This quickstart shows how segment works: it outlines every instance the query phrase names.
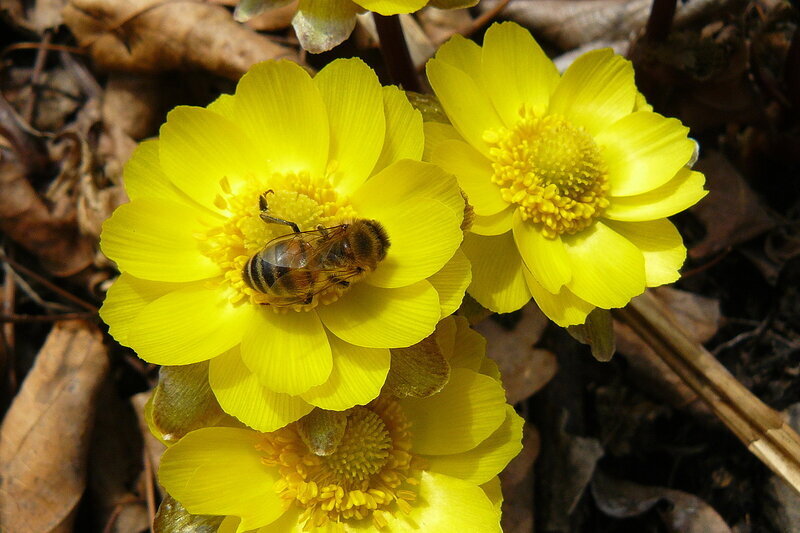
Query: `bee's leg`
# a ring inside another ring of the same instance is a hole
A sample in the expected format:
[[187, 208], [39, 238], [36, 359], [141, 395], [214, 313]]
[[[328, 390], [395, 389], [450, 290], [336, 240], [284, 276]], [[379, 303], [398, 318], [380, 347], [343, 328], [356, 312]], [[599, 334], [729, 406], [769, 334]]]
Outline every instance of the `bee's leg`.
[[259, 208], [262, 213], [268, 211], [267, 195], [275, 193], [272, 189], [269, 189], [259, 196]]
[[331, 282], [339, 285], [342, 287], [349, 287], [350, 283], [349, 281], [341, 279], [335, 277], [331, 277], [330, 280]]
[[304, 305], [307, 305], [312, 303], [314, 296], [314, 294], [312, 293], [308, 293], [310, 294], [307, 294], [305, 299], [303, 302]]
[[259, 200], [260, 218], [266, 223], [276, 223], [290, 226], [294, 233], [300, 233], [299, 227], [294, 223], [268, 214], [267, 194], [274, 194], [274, 190], [270, 189], [259, 196]]

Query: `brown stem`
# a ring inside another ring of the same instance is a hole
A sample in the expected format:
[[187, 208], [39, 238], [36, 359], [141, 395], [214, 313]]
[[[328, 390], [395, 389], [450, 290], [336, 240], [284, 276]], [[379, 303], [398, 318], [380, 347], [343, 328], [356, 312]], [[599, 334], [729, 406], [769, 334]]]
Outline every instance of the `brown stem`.
[[645, 31], [645, 39], [654, 42], [665, 42], [670, 32], [676, 8], [676, 0], [653, 0], [651, 11], [647, 23]]
[[669, 313], [649, 292], [635, 299], [625, 308], [613, 311], [614, 316], [629, 325], [700, 398], [705, 401], [717, 417], [767, 466], [800, 493], [800, 437], [783, 419], [780, 414], [761, 402], [703, 347], [691, 340], [671, 318]]
[[374, 20], [379, 38], [381, 52], [388, 69], [392, 82], [398, 84], [405, 90], [422, 92], [422, 87], [407, 46], [401, 25], [399, 15], [385, 16], [373, 13]]

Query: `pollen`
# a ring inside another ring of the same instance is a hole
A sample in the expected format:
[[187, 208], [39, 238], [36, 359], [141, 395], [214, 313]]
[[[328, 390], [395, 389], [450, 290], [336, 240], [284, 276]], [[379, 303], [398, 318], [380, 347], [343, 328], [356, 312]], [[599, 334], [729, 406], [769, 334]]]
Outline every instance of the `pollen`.
[[[236, 304], [248, 302], [255, 304], [267, 304], [264, 295], [254, 290], [245, 283], [242, 277], [242, 269], [249, 259], [265, 247], [271, 240], [292, 233], [293, 229], [288, 225], [277, 223], [267, 223], [261, 218], [260, 197], [265, 194], [269, 215], [296, 224], [301, 232], [334, 225], [345, 219], [354, 218], [354, 211], [347, 200], [339, 195], [328, 179], [313, 179], [306, 173], [275, 174], [265, 179], [250, 179], [234, 189], [226, 177], [221, 180], [214, 204], [226, 219], [222, 224], [196, 236], [200, 241], [200, 249], [202, 253], [216, 262], [224, 272], [224, 282], [230, 286], [230, 302]], [[339, 294], [335, 289], [325, 294], [321, 294], [310, 304], [299, 304], [290, 308], [299, 311], [307, 311], [322, 303], [329, 303], [338, 299]], [[271, 307], [278, 312], [286, 312], [287, 308]]]
[[410, 453], [411, 443], [410, 425], [397, 401], [386, 397], [380, 397], [367, 405], [354, 407], [347, 412], [347, 426], [343, 438], [334, 453], [324, 457], [314, 454], [304, 443], [294, 423], [267, 435], [257, 446], [265, 465], [277, 468], [282, 478], [274, 486], [287, 508], [295, 507], [300, 510], [300, 521], [304, 531], [326, 526], [341, 527], [344, 522], [368, 521], [380, 530], [387, 525], [387, 517], [410, 512], [417, 496], [418, 474], [424, 463]]
[[607, 173], [600, 149], [590, 134], [559, 115], [536, 116], [526, 108], [520, 111], [520, 119], [513, 128], [487, 131], [483, 137], [488, 144], [493, 171], [492, 182], [499, 186], [504, 201], [517, 205], [522, 219], [536, 225], [545, 236], [552, 238], [565, 234], [574, 234], [590, 226], [610, 203], [606, 197], [608, 192]]

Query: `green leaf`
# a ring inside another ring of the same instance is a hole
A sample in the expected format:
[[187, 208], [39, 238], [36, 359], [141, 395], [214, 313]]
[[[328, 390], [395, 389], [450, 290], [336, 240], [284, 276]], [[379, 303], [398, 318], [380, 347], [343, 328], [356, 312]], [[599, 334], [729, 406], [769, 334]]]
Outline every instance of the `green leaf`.
[[592, 354], [598, 361], [605, 362], [609, 361], [612, 357], [615, 351], [615, 340], [613, 328], [613, 321], [610, 311], [605, 309], [597, 308], [588, 315], [585, 323], [580, 325], [570, 326], [566, 328], [567, 332], [574, 338], [580, 342], [590, 346]]

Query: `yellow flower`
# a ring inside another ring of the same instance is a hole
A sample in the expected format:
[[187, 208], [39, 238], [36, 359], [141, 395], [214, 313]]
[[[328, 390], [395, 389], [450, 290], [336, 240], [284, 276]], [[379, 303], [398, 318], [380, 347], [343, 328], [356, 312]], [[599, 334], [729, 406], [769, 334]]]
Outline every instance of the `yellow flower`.
[[[301, 45], [305, 49], [313, 53], [320, 53], [331, 49], [347, 39], [355, 27], [356, 15], [367, 10], [386, 15], [412, 13], [428, 5], [444, 9], [466, 8], [476, 5], [479, 0], [300, 0], [297, 11], [292, 23]], [[293, 0], [241, 0], [235, 12], [235, 18], [239, 21], [246, 21], [261, 12], [289, 4]]]
[[631, 63], [607, 49], [585, 53], [561, 75], [527, 31], [514, 23], [494, 24], [486, 33], [483, 47], [458, 36], [447, 42], [427, 65], [428, 77], [452, 125], [426, 123], [426, 140], [433, 161], [456, 175], [477, 215], [463, 248], [473, 265], [473, 280], [468, 292], [482, 305], [496, 312], [510, 312], [523, 306], [532, 296], [544, 312], [560, 326], [581, 324], [592, 309], [621, 307], [646, 288], [675, 281], [686, 254], [679, 231], [665, 218], [693, 205], [704, 196], [704, 176], [687, 168], [696, 146], [678, 120], [655, 114], [636, 90]]
[[384, 394], [368, 404], [345, 411], [347, 422], [344, 434], [333, 453], [323, 456], [311, 453], [296, 422], [269, 434], [229, 427], [202, 428], [188, 434], [163, 453], [158, 477], [165, 490], [192, 514], [227, 515], [218, 531], [227, 532], [256, 530], [260, 533], [278, 533], [310, 531], [341, 532], [397, 532], [418, 531], [433, 533], [457, 531], [500, 532], [499, 517], [500, 491], [496, 476], [521, 449], [522, 420], [505, 401], [505, 392], [496, 374], [496, 366], [483, 355], [483, 339], [466, 325], [466, 320], [449, 318], [442, 329], [449, 333], [449, 348], [444, 351], [451, 365], [451, 381], [438, 393], [424, 399], [398, 399]]
[[[423, 147], [422, 120], [397, 87], [381, 87], [373, 71], [359, 60], [338, 60], [312, 78], [300, 66], [289, 62], [266, 62], [255, 66], [239, 82], [235, 95], [224, 95], [207, 108], [179, 107], [170, 113], [158, 139], [142, 143], [126, 167], [125, 180], [131, 202], [120, 207], [104, 225], [101, 243], [103, 252], [116, 262], [122, 273], [107, 295], [101, 313], [115, 339], [135, 350], [145, 361], [165, 365], [183, 365], [209, 360], [209, 383], [223, 409], [257, 430], [271, 431], [301, 417], [316, 407], [338, 411], [369, 402], [379, 394], [389, 368], [390, 348], [410, 346], [432, 333], [439, 319], [457, 309], [469, 280], [469, 266], [460, 248], [464, 202], [454, 178], [431, 164], [419, 161]], [[352, 219], [376, 220], [389, 236], [388, 253], [375, 270], [349, 280], [336, 280], [337, 269], [295, 278], [299, 299], [277, 303], [244, 281], [242, 268], [274, 238], [294, 233], [288, 226], [260, 218], [266, 201], [269, 215], [295, 223], [310, 236], [320, 236], [319, 227], [330, 227]], [[326, 290], [306, 300], [307, 293], [299, 290], [316, 278]]]

